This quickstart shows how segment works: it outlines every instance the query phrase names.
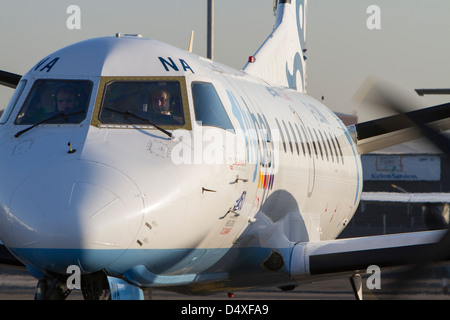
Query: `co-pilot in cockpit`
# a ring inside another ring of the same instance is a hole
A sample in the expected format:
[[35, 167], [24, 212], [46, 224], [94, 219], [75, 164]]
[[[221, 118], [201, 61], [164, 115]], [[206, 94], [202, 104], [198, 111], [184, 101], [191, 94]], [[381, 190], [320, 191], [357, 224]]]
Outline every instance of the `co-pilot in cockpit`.
[[180, 125], [184, 123], [182, 115], [180, 113], [177, 115], [174, 110], [178, 109], [175, 101], [171, 106], [171, 96], [168, 90], [162, 88], [154, 90], [151, 96], [153, 117], [161, 124], [180, 124]]
[[99, 119], [103, 124], [147, 125], [151, 124], [160, 125], [181, 126], [185, 124], [184, 114], [182, 105], [180, 84], [176, 81], [113, 81], [106, 84]]
[[31, 125], [39, 123], [66, 124], [72, 124], [79, 123], [86, 118], [89, 100], [92, 89], [92, 82], [85, 80], [63, 80], [41, 79], [35, 82], [27, 98], [15, 120], [15, 124], [24, 125]]

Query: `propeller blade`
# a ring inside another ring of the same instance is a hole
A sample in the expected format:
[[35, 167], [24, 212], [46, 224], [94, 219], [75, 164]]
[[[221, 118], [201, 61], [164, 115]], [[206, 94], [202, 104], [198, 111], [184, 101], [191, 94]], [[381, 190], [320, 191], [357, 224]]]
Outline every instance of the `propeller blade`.
[[0, 70], [0, 85], [15, 89], [20, 80], [22, 76], [17, 74], [12, 73]]
[[413, 111], [407, 111], [413, 106], [416, 108], [420, 106], [415, 99], [401, 91], [397, 88], [395, 89], [390, 85], [368, 78], [354, 98], [363, 103], [381, 106], [398, 115], [382, 119], [377, 125], [380, 127], [395, 127], [395, 130], [399, 130], [409, 126], [414, 125], [422, 131], [422, 135], [426, 137], [444, 153], [450, 157], [450, 139], [441, 133], [440, 131], [447, 128], [432, 127], [431, 122], [441, 119], [450, 119], [450, 103], [443, 104], [438, 106], [427, 108], [423, 108]]

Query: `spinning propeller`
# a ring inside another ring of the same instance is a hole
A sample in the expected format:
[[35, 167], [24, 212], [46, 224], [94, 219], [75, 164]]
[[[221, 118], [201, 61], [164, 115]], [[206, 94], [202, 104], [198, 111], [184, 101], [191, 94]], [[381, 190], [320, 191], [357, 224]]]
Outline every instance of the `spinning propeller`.
[[[446, 156], [450, 158], [450, 140], [447, 136], [443, 134], [443, 123], [450, 121], [450, 102], [440, 105], [414, 111], [407, 111], [413, 105], [418, 105], [407, 95], [398, 89], [394, 89], [391, 85], [378, 81], [368, 80], [363, 85], [354, 98], [362, 103], [380, 106], [388, 110], [396, 113], [396, 115], [378, 120], [372, 122], [371, 130], [385, 130], [389, 132], [400, 130], [412, 125], [419, 129], [424, 137], [425, 137], [443, 152]], [[418, 276], [423, 269], [430, 264], [436, 262], [442, 262], [450, 259], [450, 228], [444, 235], [444, 236], [428, 250], [418, 253], [416, 259], [410, 267], [401, 276], [395, 287], [398, 293], [406, 285], [408, 281]], [[436, 119], [445, 119], [437, 122]]]

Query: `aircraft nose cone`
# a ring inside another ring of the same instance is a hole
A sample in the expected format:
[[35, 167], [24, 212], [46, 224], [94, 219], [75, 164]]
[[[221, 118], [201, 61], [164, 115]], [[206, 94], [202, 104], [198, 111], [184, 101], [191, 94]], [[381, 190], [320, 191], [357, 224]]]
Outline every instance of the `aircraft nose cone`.
[[108, 166], [93, 162], [77, 160], [60, 164], [37, 172], [22, 182], [12, 196], [10, 208], [10, 226], [4, 238], [6, 243], [13, 251], [32, 265], [43, 266], [53, 271], [57, 269], [66, 269], [68, 265], [75, 264], [81, 265], [85, 270], [97, 271], [117, 259], [131, 244], [141, 224], [143, 215], [143, 199], [136, 185], [124, 174]]

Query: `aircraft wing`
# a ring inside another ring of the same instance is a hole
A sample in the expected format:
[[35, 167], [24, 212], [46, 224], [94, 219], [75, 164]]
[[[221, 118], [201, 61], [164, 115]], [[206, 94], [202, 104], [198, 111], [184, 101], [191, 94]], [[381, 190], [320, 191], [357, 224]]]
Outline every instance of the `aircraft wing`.
[[388, 192], [363, 192], [361, 196], [361, 201], [369, 203], [399, 203], [422, 204], [435, 204], [450, 203], [450, 193], [410, 193]]
[[365, 237], [315, 242], [308, 242], [296, 244], [293, 251], [291, 266], [291, 276], [296, 279], [300, 280], [305, 276], [324, 275], [343, 272], [351, 274], [358, 271], [364, 274], [369, 266], [374, 265], [380, 268], [417, 264], [422, 263], [430, 258], [436, 261], [448, 260], [450, 253], [446, 249], [444, 255], [435, 255], [436, 250], [439, 250], [438, 243], [445, 234], [446, 230], [440, 230], [436, 231], [429, 231]]
[[0, 85], [6, 86], [15, 89], [22, 76], [17, 74], [12, 73], [0, 70]]

